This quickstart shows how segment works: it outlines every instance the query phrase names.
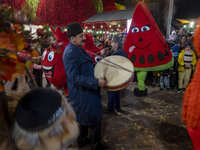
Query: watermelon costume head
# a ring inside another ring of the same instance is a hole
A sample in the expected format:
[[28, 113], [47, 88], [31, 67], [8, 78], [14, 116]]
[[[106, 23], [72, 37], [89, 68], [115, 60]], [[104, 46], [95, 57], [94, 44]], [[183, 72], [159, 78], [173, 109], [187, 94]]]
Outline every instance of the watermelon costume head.
[[158, 27], [145, 2], [139, 2], [136, 6], [133, 16], [131, 26], [124, 45], [124, 49], [128, 55], [128, 57], [132, 62], [134, 66], [136, 71], [156, 71], [163, 70], [169, 68], [173, 65], [173, 60], [172, 55]]
[[95, 46], [95, 45], [92, 38], [91, 34], [85, 34], [85, 39], [86, 37], [85, 42], [85, 46], [84, 44], [83, 48], [93, 59], [93, 61], [95, 64], [100, 61], [100, 55], [98, 57], [99, 52], [100, 53], [101, 49]]

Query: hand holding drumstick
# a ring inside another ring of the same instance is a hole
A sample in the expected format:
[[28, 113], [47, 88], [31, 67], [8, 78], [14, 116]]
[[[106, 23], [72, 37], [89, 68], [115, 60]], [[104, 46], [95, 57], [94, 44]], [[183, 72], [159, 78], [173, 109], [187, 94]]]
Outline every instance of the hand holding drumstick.
[[104, 88], [102, 87], [106, 87], [107, 81], [107, 80], [103, 78], [99, 78], [98, 81], [98, 83], [99, 87]]
[[104, 54], [108, 54], [110, 51], [109, 47], [107, 47], [105, 48], [100, 51], [102, 56], [103, 53]]

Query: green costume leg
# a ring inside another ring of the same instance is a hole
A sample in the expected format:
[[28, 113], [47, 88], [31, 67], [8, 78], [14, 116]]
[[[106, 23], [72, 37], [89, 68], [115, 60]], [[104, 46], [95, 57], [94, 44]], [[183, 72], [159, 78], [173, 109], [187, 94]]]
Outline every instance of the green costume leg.
[[144, 72], [140, 71], [142, 72], [137, 72], [137, 77], [139, 90], [143, 90], [144, 91], [146, 89], [145, 84], [145, 80], [147, 73], [148, 72]]

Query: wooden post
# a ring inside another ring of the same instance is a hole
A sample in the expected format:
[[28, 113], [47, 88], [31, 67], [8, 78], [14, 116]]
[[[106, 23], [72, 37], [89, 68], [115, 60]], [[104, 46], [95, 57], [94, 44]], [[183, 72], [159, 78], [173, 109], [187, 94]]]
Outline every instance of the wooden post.
[[167, 34], [169, 37], [171, 30], [172, 16], [173, 10], [174, 0], [170, 0], [169, 9], [168, 17], [167, 28]]

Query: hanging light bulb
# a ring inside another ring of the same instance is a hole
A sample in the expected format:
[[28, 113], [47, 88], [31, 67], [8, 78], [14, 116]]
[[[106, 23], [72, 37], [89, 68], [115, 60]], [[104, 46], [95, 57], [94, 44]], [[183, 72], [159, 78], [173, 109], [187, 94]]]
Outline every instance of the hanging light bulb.
[[92, 27], [95, 28], [95, 26]]
[[120, 27], [120, 24], [117, 26]]
[[103, 26], [101, 24], [101, 28], [103, 28]]

